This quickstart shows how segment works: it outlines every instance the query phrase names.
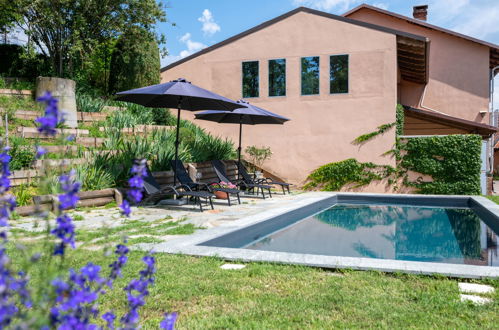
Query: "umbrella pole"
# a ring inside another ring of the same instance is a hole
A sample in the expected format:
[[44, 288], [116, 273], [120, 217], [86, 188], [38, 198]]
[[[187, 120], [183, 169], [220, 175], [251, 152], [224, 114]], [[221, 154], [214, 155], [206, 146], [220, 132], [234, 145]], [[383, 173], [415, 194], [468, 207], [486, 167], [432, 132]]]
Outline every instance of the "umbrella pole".
[[238, 156], [238, 172], [237, 170], [238, 175], [237, 179], [239, 180], [240, 178], [239, 169], [241, 161], [241, 151], [242, 131], [242, 119], [240, 119], [239, 139]]
[[[177, 121], [176, 137], [175, 148], [175, 168], [176, 166], [178, 161], [178, 157], [179, 137], [180, 121], [181, 107], [182, 97], [180, 97], [179, 100], [178, 104]], [[174, 188], [176, 185], [176, 177], [175, 170], [176, 170], [174, 167]]]

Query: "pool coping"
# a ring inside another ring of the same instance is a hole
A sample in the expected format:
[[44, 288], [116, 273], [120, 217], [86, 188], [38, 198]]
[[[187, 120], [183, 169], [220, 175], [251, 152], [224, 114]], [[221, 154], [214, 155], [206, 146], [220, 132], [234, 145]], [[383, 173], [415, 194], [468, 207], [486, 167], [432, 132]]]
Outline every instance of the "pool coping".
[[395, 197], [400, 200], [407, 199], [418, 199], [439, 200], [444, 202], [457, 199], [470, 201], [481, 212], [485, 212], [494, 218], [494, 232], [499, 228], [499, 205], [481, 196], [424, 195], [404, 194], [386, 194], [335, 192], [328, 193], [324, 192], [307, 197], [292, 204], [280, 207], [236, 220], [229, 224], [196, 232], [190, 236], [178, 238], [160, 244], [137, 244], [137, 249], [148, 250], [152, 249], [156, 252], [160, 252], [198, 256], [208, 256], [217, 257], [227, 260], [246, 262], [267, 262], [308, 266], [324, 268], [364, 270], [370, 270], [386, 272], [398, 272], [415, 274], [436, 275], [464, 278], [499, 278], [499, 267], [440, 263], [352, 257], [346, 257], [293, 253], [246, 249], [240, 248], [231, 248], [197, 245], [199, 244], [268, 220], [308, 205], [328, 199], [335, 196], [356, 197], [369, 197], [386, 198]]

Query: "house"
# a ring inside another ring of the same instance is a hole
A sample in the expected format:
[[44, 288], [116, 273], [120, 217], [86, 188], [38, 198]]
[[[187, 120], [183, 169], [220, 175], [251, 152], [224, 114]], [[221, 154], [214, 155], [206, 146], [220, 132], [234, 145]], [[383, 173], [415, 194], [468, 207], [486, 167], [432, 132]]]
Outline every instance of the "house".
[[[395, 122], [397, 103], [405, 105], [405, 135], [436, 135], [462, 133], [479, 133], [487, 140], [496, 130], [489, 123], [488, 112], [490, 69], [499, 63], [499, 46], [465, 36], [433, 26], [421, 20], [409, 18], [363, 4], [341, 16], [301, 7], [273, 19], [167, 66], [161, 70], [162, 83], [182, 76], [196, 84], [236, 100], [242, 98], [260, 107], [290, 118], [285, 125], [247, 127], [244, 131], [243, 145], [271, 146], [273, 157], [264, 165], [264, 169], [285, 180], [301, 184], [316, 167], [349, 158], [381, 164], [395, 165], [395, 160], [385, 154], [394, 145], [395, 133], [393, 129], [375, 137], [374, 141], [360, 146], [351, 144], [356, 137], [376, 130], [377, 126]], [[198, 121], [199, 125], [216, 134], [237, 140], [237, 126]], [[384, 186], [372, 184], [363, 191], [386, 191]], [[188, 114], [184, 117], [191, 120], [194, 115]]]

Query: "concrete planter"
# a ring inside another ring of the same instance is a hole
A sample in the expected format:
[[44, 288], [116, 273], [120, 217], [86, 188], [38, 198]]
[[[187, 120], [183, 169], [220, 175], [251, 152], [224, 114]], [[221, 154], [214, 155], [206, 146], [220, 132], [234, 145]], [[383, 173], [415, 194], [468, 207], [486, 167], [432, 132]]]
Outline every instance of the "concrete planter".
[[46, 91], [50, 91], [54, 97], [56, 97], [59, 101], [59, 108], [65, 115], [65, 123], [68, 127], [77, 128], [77, 110], [75, 92], [75, 81], [67, 79], [52, 77], [38, 77], [36, 81], [36, 97], [42, 96]]

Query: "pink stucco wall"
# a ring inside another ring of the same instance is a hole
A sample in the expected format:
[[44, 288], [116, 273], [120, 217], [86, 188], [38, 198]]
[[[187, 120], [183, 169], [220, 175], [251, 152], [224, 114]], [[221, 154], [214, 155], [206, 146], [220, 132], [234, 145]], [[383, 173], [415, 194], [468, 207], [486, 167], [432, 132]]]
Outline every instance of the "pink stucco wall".
[[429, 72], [429, 81], [426, 88], [426, 93], [423, 100], [424, 85], [416, 84], [400, 80], [399, 89], [400, 93], [399, 98], [400, 102], [406, 105], [417, 107], [422, 106], [436, 110], [452, 116], [483, 123], [488, 123], [488, 116], [483, 116], [479, 112], [488, 110], [489, 102], [489, 48], [483, 45], [399, 19], [367, 8], [363, 8], [350, 14], [349, 18], [384, 26], [406, 32], [428, 37], [430, 41]]
[[[353, 157], [363, 161], [394, 165], [394, 160], [381, 154], [392, 148], [396, 132], [392, 130], [363, 146], [354, 146], [351, 142], [359, 135], [373, 131], [381, 124], [394, 122], [397, 92], [396, 40], [394, 35], [303, 12], [300, 12], [279, 22], [236, 41], [178, 65], [162, 73], [163, 83], [182, 76], [198, 85], [235, 100], [242, 98], [241, 83], [241, 61], [260, 60], [260, 97], [247, 100], [253, 104], [292, 119], [282, 126], [276, 125], [244, 126], [243, 131], [243, 150], [247, 145], [270, 146], [273, 152], [272, 158], [264, 165], [265, 169], [285, 180], [301, 185], [311, 171], [324, 164]], [[349, 54], [349, 94], [329, 95], [329, 56], [335, 54]], [[305, 56], [320, 56], [320, 95], [310, 96], [300, 96], [300, 58]], [[286, 58], [287, 97], [268, 97], [268, 59]], [[238, 132], [238, 125], [220, 124], [197, 120], [197, 124], [217, 135], [231, 138], [236, 144]], [[384, 186], [369, 186], [368, 191], [385, 191]], [[194, 115], [184, 110], [182, 117], [191, 120]]]

